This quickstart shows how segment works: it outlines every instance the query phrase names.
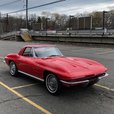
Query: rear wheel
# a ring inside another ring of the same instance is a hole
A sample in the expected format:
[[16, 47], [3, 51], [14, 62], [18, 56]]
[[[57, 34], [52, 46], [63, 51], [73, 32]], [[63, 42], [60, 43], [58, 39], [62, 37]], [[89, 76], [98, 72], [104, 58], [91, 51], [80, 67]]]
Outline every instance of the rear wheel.
[[18, 71], [16, 65], [14, 61], [11, 61], [9, 66], [10, 68], [10, 72], [11, 76], [15, 76], [16, 78]]
[[61, 84], [59, 80], [54, 74], [50, 73], [46, 76], [45, 80], [46, 90], [47, 88], [48, 92], [52, 94], [52, 95], [56, 95], [60, 93], [61, 88]]

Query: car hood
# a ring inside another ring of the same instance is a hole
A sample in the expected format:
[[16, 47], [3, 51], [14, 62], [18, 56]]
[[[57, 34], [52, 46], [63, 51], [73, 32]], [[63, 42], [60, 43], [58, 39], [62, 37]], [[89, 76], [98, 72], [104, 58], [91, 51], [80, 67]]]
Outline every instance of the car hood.
[[48, 57], [50, 58], [46, 58], [42, 59], [42, 62], [38, 64], [41, 64], [45, 66], [46, 67], [50, 68], [50, 70], [64, 75], [69, 77], [70, 76], [71, 78], [75, 78], [77, 76], [81, 78], [81, 77], [94, 76], [98, 74], [100, 74], [106, 72], [107, 68], [105, 67], [101, 64], [95, 61], [87, 59], [82, 58], [68, 57]]

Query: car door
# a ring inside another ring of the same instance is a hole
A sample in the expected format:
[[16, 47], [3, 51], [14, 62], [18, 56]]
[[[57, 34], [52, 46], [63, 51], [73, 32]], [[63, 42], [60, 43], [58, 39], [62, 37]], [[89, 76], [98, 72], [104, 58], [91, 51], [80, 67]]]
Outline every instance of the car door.
[[[40, 64], [39, 66], [38, 61], [40, 61], [40, 58], [36, 58], [34, 54], [33, 48], [29, 48], [31, 47], [27, 48], [26, 48], [23, 53], [20, 57], [19, 62], [19, 67], [20, 71], [19, 69], [20, 72], [33, 77], [33, 76], [37, 78], [42, 78], [42, 71], [43, 73], [42, 68], [40, 68]], [[37, 59], [37, 64], [36, 62]]]
[[32, 59], [33, 59], [33, 49], [31, 47], [27, 47], [27, 49], [26, 47], [23, 53], [21, 57], [20, 55], [19, 63], [19, 67], [20, 71], [28, 74], [32, 74], [31, 71], [32, 73], [32, 69], [34, 66]]

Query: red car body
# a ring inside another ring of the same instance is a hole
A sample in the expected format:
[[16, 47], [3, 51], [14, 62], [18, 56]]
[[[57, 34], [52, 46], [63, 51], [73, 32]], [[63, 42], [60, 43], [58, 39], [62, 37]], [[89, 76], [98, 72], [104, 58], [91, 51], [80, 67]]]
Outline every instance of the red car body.
[[[9, 66], [11, 61], [14, 61], [17, 67], [18, 71], [19, 72], [30, 76], [40, 80], [43, 81], [45, 80], [45, 74], [46, 72], [50, 72], [56, 75], [61, 83], [64, 85], [65, 85], [69, 86], [78, 84], [87, 83], [93, 79], [97, 78], [98, 80], [106, 76], [107, 76], [107, 72], [106, 74], [107, 69], [105, 66], [95, 61], [83, 58], [71, 57], [59, 56], [41, 57], [43, 58], [29, 57], [23, 56], [24, 50], [27, 48], [44, 47], [48, 48], [51, 45], [28, 45], [24, 47], [23, 47], [18, 54], [8, 54], [5, 58], [5, 60], [6, 62]], [[52, 47], [54, 47], [53, 45]]]

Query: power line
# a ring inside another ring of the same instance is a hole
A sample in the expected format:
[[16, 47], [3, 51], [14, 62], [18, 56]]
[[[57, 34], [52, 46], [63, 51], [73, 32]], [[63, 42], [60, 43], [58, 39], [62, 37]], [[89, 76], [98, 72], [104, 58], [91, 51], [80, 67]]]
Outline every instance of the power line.
[[[30, 7], [27, 9], [29, 10], [37, 8], [46, 6], [54, 4], [65, 1], [67, 0], [57, 0], [57, 1], [46, 3], [41, 5]], [[9, 14], [21, 12], [27, 10], [25, 9], [27, 8], [23, 9], [11, 12], [5, 13], [8, 14]]]
[[0, 7], [1, 7], [13, 4], [21, 1], [22, 0], [16, 0], [14, 1], [5, 3], [0, 5]]

